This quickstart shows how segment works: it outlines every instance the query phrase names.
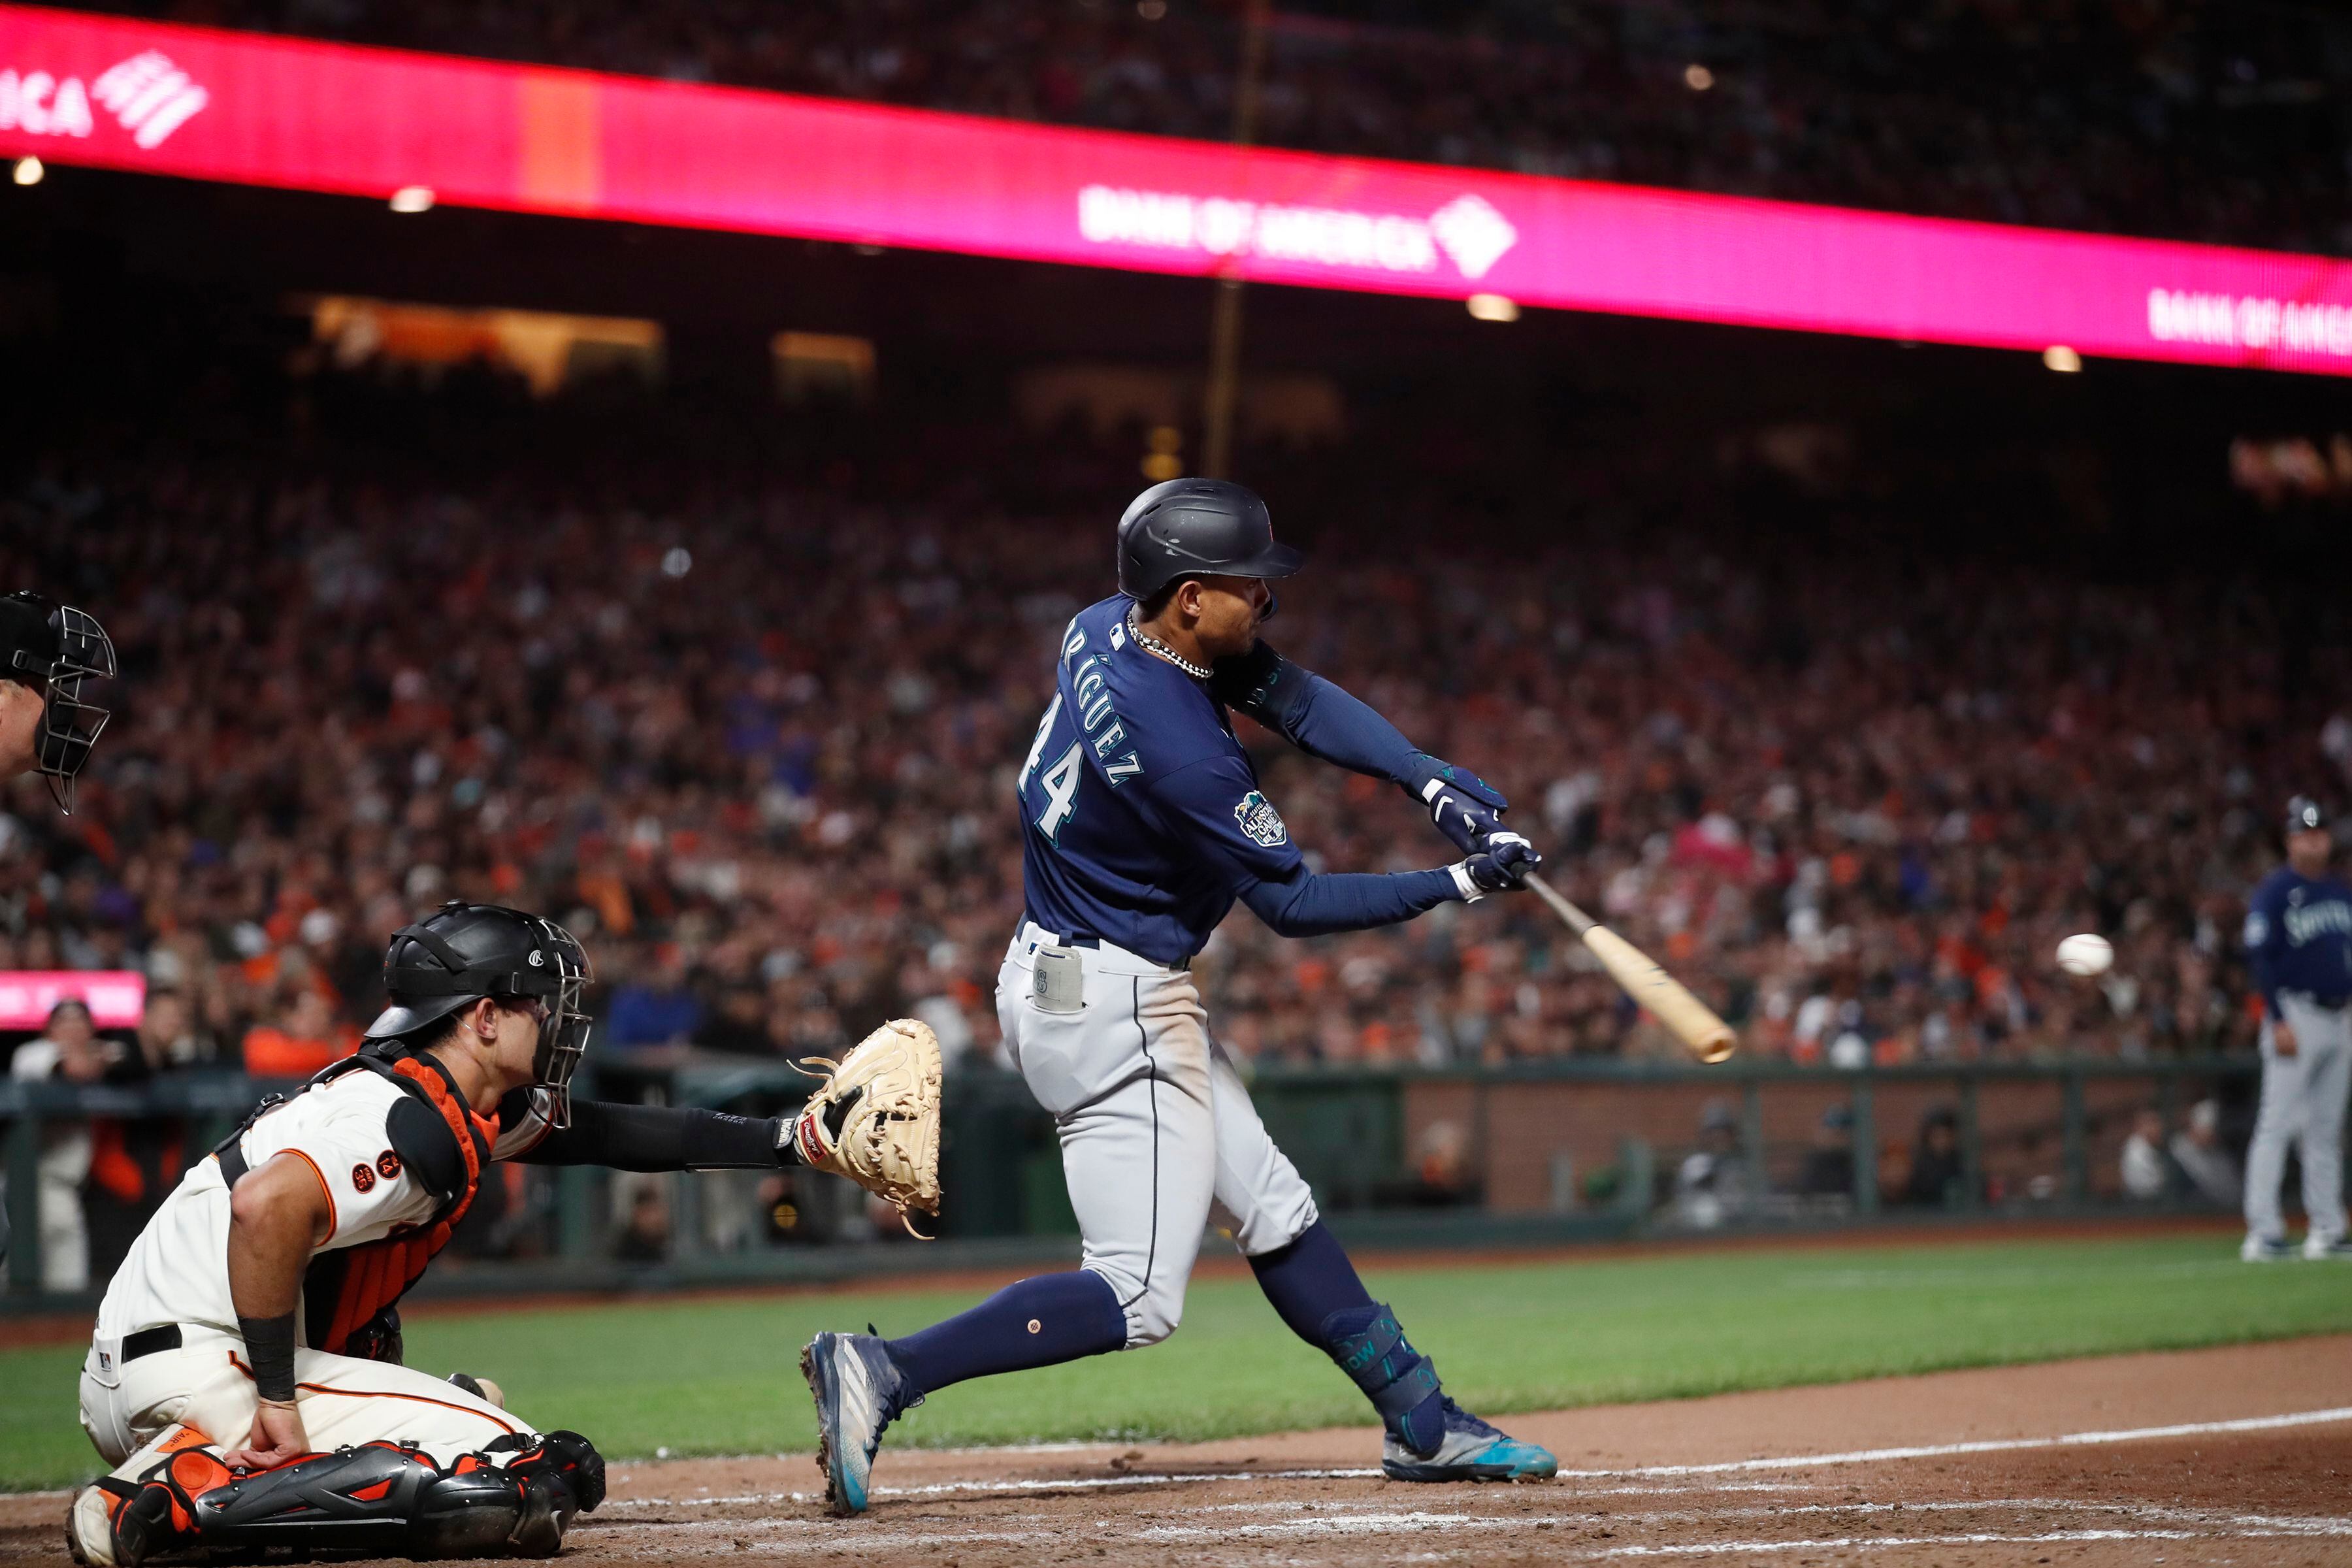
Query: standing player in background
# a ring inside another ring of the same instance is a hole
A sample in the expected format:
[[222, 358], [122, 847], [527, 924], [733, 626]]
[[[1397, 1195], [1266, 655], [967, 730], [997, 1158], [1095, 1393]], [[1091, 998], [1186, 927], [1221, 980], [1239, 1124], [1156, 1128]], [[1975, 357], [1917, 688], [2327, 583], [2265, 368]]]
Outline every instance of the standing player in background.
[[2263, 1068], [2258, 1117], [2248, 1157], [2243, 1203], [2248, 1230], [2241, 1254], [2249, 1262], [2288, 1258], [2280, 1192], [2289, 1142], [2299, 1153], [2308, 1229], [2302, 1254], [2308, 1259], [2352, 1258], [2346, 1236], [2341, 1160], [2348, 1088], [2352, 1088], [2352, 889], [2327, 873], [2334, 844], [2323, 811], [2310, 797], [2298, 796], [2289, 803], [2284, 832], [2289, 862], [2268, 876], [2252, 894], [2243, 934], [2252, 974], [2266, 1005], [2261, 1039]]
[[[1076, 614], [1060, 644], [1055, 695], [1018, 776], [1027, 910], [1001, 969], [997, 1002], [1007, 1050], [1040, 1104], [1055, 1117], [1085, 1253], [1079, 1270], [1023, 1280], [961, 1315], [904, 1339], [824, 1332], [804, 1352], [833, 1509], [847, 1515], [866, 1507], [871, 1460], [888, 1422], [931, 1392], [967, 1379], [1155, 1343], [1174, 1331], [1205, 1223], [1218, 1214], [1286, 1326], [1337, 1362], [1370, 1400], [1385, 1426], [1383, 1471], [1403, 1481], [1549, 1478], [1555, 1459], [1458, 1408], [1387, 1307], [1371, 1300], [1292, 1164], [1271, 1142], [1231, 1060], [1214, 1040], [1189, 964], [1237, 900], [1281, 935], [1305, 936], [1378, 927], [1520, 884], [1539, 861], [1525, 839], [1500, 827], [1504, 799], [1475, 778], [1422, 752], [1370, 708], [1257, 640], [1275, 604], [1266, 582], [1297, 571], [1300, 554], [1274, 541], [1265, 505], [1245, 488], [1220, 481], [1180, 479], [1144, 491], [1118, 526], [1118, 594]], [[1391, 874], [1311, 873], [1232, 731], [1227, 708], [1239, 708], [1316, 757], [1401, 784], [1466, 857], [1446, 868]]]
[[111, 643], [95, 617], [28, 591], [0, 596], [0, 779], [37, 772], [47, 779], [58, 807], [69, 816], [75, 802], [75, 782], [110, 716], [109, 709], [85, 700], [82, 689], [88, 679], [113, 679], [118, 669]]

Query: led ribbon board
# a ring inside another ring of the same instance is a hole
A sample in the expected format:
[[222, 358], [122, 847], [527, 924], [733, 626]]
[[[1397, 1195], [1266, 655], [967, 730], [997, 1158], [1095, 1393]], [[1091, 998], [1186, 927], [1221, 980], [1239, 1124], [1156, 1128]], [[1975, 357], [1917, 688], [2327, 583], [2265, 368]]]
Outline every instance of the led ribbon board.
[[2352, 266], [2328, 258], [1945, 220], [1093, 132], [0, 5], [0, 154], [217, 181], [372, 196], [423, 185], [442, 204], [833, 239], [1085, 265], [1434, 297], [1497, 293], [1527, 305], [2032, 350], [2344, 374], [2352, 371]]

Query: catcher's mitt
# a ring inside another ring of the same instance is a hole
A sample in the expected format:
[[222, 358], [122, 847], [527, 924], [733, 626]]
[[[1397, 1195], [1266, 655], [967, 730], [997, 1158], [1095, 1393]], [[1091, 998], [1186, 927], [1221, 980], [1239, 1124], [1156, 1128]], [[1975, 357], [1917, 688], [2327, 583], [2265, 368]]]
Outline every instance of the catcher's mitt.
[[928, 1240], [907, 1216], [911, 1207], [937, 1216], [940, 1201], [939, 1175], [941, 1057], [934, 1031], [919, 1021], [898, 1018], [877, 1028], [837, 1063], [828, 1058], [807, 1058], [797, 1063], [803, 1070], [823, 1074], [826, 1081], [794, 1119], [792, 1134], [805, 1165], [848, 1177], [898, 1207], [910, 1234]]

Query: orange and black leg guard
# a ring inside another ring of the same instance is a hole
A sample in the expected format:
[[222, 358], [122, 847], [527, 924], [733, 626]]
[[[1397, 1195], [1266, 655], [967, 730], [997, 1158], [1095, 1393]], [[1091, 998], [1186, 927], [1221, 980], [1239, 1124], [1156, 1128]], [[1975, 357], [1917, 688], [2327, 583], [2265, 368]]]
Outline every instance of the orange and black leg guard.
[[488, 1454], [463, 1455], [446, 1469], [415, 1448], [383, 1441], [304, 1458], [266, 1471], [231, 1472], [206, 1450], [186, 1450], [164, 1458], [134, 1487], [120, 1481], [101, 1482], [111, 1506], [104, 1552], [88, 1550], [86, 1513], [74, 1517], [75, 1556], [93, 1567], [133, 1568], [153, 1557], [186, 1551], [314, 1556], [403, 1556], [421, 1560], [507, 1555], [550, 1556], [560, 1551], [563, 1531], [576, 1512], [603, 1500], [603, 1462], [584, 1438], [562, 1433], [506, 1441], [529, 1445], [512, 1459]]
[[148, 1559], [195, 1543], [196, 1500], [233, 1480], [236, 1475], [208, 1448], [189, 1447], [163, 1456], [136, 1482], [104, 1477], [76, 1500], [68, 1514], [68, 1541], [74, 1560], [87, 1568], [134, 1568]]

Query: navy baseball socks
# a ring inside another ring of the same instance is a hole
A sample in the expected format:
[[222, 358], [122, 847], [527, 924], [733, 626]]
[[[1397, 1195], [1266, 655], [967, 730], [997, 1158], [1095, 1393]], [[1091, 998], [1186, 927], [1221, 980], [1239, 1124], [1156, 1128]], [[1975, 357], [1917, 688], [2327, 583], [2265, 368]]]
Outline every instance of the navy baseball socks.
[[[905, 1338], [886, 1341], [877, 1334], [820, 1333], [802, 1352], [802, 1368], [815, 1401], [828, 1500], [836, 1514], [859, 1514], [869, 1505], [871, 1467], [883, 1433], [893, 1420], [934, 1391], [969, 1379], [1054, 1364], [1119, 1349], [1128, 1342], [1128, 1324], [1113, 1287], [1099, 1275], [1082, 1270], [1021, 1280], [962, 1313]], [[1391, 1479], [1410, 1481], [1510, 1480], [1548, 1478], [1556, 1473], [1555, 1458], [1540, 1447], [1517, 1441], [1461, 1408], [1444, 1393], [1433, 1363], [1412, 1347], [1390, 1309], [1372, 1301], [1336, 1237], [1318, 1221], [1294, 1243], [1249, 1261], [1266, 1297], [1293, 1332], [1329, 1355], [1370, 1399], [1385, 1427], [1382, 1469]]]
[[1055, 1364], [1118, 1349], [1128, 1342], [1128, 1322], [1111, 1285], [1099, 1275], [1082, 1270], [1021, 1280], [964, 1312], [903, 1339], [886, 1341], [875, 1334], [821, 1333], [803, 1351], [802, 1369], [816, 1403], [820, 1441], [819, 1464], [827, 1476], [827, 1500], [837, 1515], [859, 1514], [869, 1505], [871, 1467], [883, 1432], [898, 1415], [919, 1404], [931, 1391], [976, 1377]]
[[1511, 1480], [1549, 1478], [1556, 1473], [1556, 1458], [1540, 1447], [1514, 1439], [1460, 1407], [1444, 1393], [1433, 1363], [1411, 1346], [1391, 1310], [1372, 1301], [1338, 1240], [1318, 1218], [1296, 1242], [1249, 1260], [1265, 1296], [1295, 1334], [1327, 1352], [1364, 1393], [1381, 1416], [1385, 1431], [1381, 1469], [1391, 1479], [1410, 1481]]

